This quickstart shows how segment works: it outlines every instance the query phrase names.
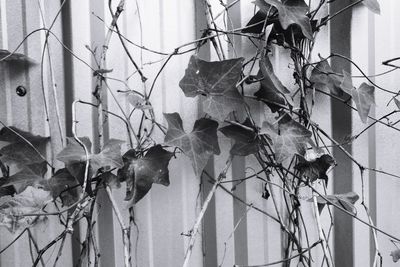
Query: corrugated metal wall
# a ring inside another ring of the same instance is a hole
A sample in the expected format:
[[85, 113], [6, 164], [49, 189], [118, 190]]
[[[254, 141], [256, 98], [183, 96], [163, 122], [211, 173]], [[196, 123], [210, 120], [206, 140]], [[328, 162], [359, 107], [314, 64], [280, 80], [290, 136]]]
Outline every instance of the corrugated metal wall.
[[[61, 12], [53, 27], [50, 39], [51, 63], [45, 55], [43, 89], [41, 81], [40, 65], [18, 66], [0, 62], [0, 119], [7, 124], [30, 130], [37, 134], [52, 136], [52, 146], [57, 152], [62, 147], [62, 136], [71, 135], [71, 103], [75, 99], [93, 102], [92, 93], [95, 83], [91, 70], [84, 62], [94, 66], [94, 60], [86, 45], [101, 50], [111, 17], [107, 1], [92, 0], [80, 1], [50, 1], [0, 0], [0, 49], [14, 50], [28, 33], [44, 26], [49, 26], [62, 6]], [[107, 105], [110, 111], [121, 112], [114, 98], [121, 103], [125, 113], [129, 106], [116, 90], [149, 88], [166, 58], [177, 47], [198, 38], [205, 26], [203, 1], [173, 0], [147, 0], [143, 1], [126, 1], [126, 7], [118, 22], [122, 34], [137, 45], [165, 53], [157, 54], [128, 43], [128, 48], [149, 80], [144, 86], [125, 54], [117, 35], [112, 36], [107, 57], [107, 69], [113, 69], [108, 82]], [[137, 266], [181, 266], [189, 239], [182, 234], [191, 229], [202, 201], [210, 187], [207, 176], [201, 182], [195, 178], [189, 161], [184, 156], [172, 161], [170, 167], [171, 185], [167, 188], [155, 185], [151, 191], [136, 207], [138, 230], [132, 234], [139, 239], [133, 260]], [[206, 214], [201, 236], [196, 243], [190, 266], [217, 266], [223, 261], [223, 266], [261, 264], [282, 259], [280, 227], [253, 208], [250, 209], [222, 190], [218, 190]], [[314, 50], [327, 57], [331, 50], [350, 55], [371, 75], [388, 69], [380, 64], [383, 60], [398, 56], [400, 41], [398, 32], [400, 3], [395, 0], [381, 1], [382, 16], [375, 16], [363, 7], [358, 7], [347, 13], [337, 27], [319, 33], [320, 42]], [[186, 129], [190, 128], [201, 109], [196, 100], [185, 98], [178, 85], [187, 65], [189, 54], [172, 58], [156, 82], [152, 100], [157, 119], [163, 122], [162, 113], [178, 111], [182, 114]], [[366, 172], [367, 201], [378, 226], [393, 234], [400, 234], [398, 200], [400, 183], [393, 178], [372, 172]], [[373, 258], [373, 245], [368, 228], [343, 217], [338, 213], [335, 217], [343, 222], [331, 242], [338, 266], [369, 266]], [[399, 150], [398, 133], [377, 125], [370, 133], [359, 138], [349, 149], [363, 164], [399, 173], [396, 155]], [[101, 266], [122, 266], [123, 260], [120, 229], [106, 198], [101, 195], [97, 213], [98, 241], [101, 253]], [[356, 113], [348, 114], [338, 105], [323, 95], [317, 95], [319, 103], [314, 114], [314, 121], [340, 139], [346, 134], [357, 133], [366, 125], [360, 124]], [[346, 168], [334, 172], [330, 187], [338, 191], [361, 191], [361, 183], [357, 167], [338, 153], [339, 162]], [[248, 180], [234, 191], [235, 195], [256, 207], [274, 213], [272, 205], [260, 197], [263, 185], [257, 180]], [[0, 257], [0, 266], [31, 266], [28, 239], [22, 238]], [[78, 105], [78, 135], [95, 138], [96, 111], [88, 106]], [[236, 28], [245, 25], [253, 13], [253, 4], [241, 0], [230, 11], [229, 27]], [[59, 266], [72, 266], [79, 256], [79, 238], [85, 235], [83, 226], [76, 228], [73, 238], [66, 241], [66, 249]], [[33, 33], [18, 50], [40, 63], [45, 31]], [[57, 225], [57, 218], [52, 218], [47, 225], [34, 231], [40, 247], [56, 236], [61, 229]], [[225, 164], [231, 141], [221, 136], [220, 143], [223, 153], [209, 164], [208, 171], [217, 174]], [[105, 126], [110, 138], [126, 139], [123, 123], [110, 116]], [[243, 177], [246, 166], [255, 165], [252, 157], [235, 159], [234, 167], [226, 179]], [[254, 52], [248, 40], [235, 37], [234, 41], [238, 51], [225, 50], [229, 56], [239, 55], [250, 56]], [[284, 51], [276, 50], [274, 63], [279, 77], [290, 75]], [[372, 78], [381, 86], [395, 90], [400, 78], [394, 71], [388, 76]], [[385, 107], [390, 96], [376, 89], [376, 118], [394, 106]], [[389, 254], [393, 247], [387, 237], [379, 236], [381, 253], [384, 257], [384, 267], [393, 265]], [[6, 230], [0, 229], [0, 249], [7, 245], [13, 238]], [[58, 130], [54, 98], [58, 99], [63, 135]], [[207, 46], [199, 52], [204, 59], [215, 58], [213, 50]], [[19, 84], [28, 88], [28, 95], [20, 98], [14, 91]], [[356, 69], [338, 60], [332, 62], [335, 68], [351, 68], [355, 76]], [[320, 249], [316, 248], [313, 254], [316, 265], [322, 260]], [[124, 189], [114, 194], [123, 208]], [[215, 14], [222, 10], [218, 0], [213, 0], [211, 5], [216, 6]], [[316, 229], [310, 228], [311, 240], [317, 240]], [[339, 9], [346, 1], [337, 1], [332, 8]], [[50, 116], [47, 122], [44, 107], [45, 98]], [[46, 255], [45, 259], [54, 258], [57, 248]], [[361, 206], [357, 206], [361, 218], [367, 220]], [[54, 36], [75, 54], [67, 52]], [[39, 4], [40, 2], [45, 22], [41, 19]], [[331, 131], [331, 118], [337, 125]], [[161, 141], [162, 137], [159, 133], [154, 139]], [[313, 217], [307, 218], [312, 226]], [[342, 120], [346, 114], [349, 120]], [[252, 108], [260, 108], [253, 103]], [[328, 216], [324, 223], [328, 226]], [[287, 87], [292, 83], [286, 80]]]

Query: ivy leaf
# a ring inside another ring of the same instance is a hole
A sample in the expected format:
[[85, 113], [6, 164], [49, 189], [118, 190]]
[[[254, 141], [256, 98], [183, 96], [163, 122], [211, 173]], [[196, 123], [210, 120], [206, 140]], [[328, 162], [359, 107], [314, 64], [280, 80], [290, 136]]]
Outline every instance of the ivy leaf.
[[365, 83], [362, 83], [358, 89], [353, 89], [352, 92], [352, 98], [355, 103], [360, 117], [363, 123], [366, 123], [371, 106], [374, 105], [374, 87], [369, 85]]
[[197, 177], [199, 178], [210, 157], [214, 154], [219, 155], [220, 153], [220, 149], [218, 143], [218, 138], [217, 133], [218, 123], [214, 120], [203, 118], [196, 121], [191, 133], [186, 133], [183, 128], [181, 117], [178, 113], [163, 113], [168, 123], [168, 128], [164, 142], [169, 145], [175, 146], [181, 149], [185, 155], [186, 155], [191, 159], [194, 170]]
[[[9, 166], [14, 166], [18, 169], [22, 169], [26, 165], [44, 162], [44, 160], [31, 146], [26, 143], [14, 143], [3, 147], [0, 150], [0, 160], [5, 164]], [[34, 146], [37, 148], [43, 148], [44, 143], [39, 146]]]
[[324, 180], [327, 185], [328, 179], [328, 178], [326, 174], [327, 170], [335, 164], [335, 159], [334, 161], [333, 157], [328, 154], [325, 154], [312, 160], [308, 160], [306, 159], [302, 156], [298, 156], [299, 161], [295, 167], [295, 169], [299, 170], [301, 174], [311, 182], [313, 182], [317, 180], [318, 179]]
[[336, 95], [341, 96], [343, 95], [343, 92], [341, 88], [341, 84], [342, 80], [340, 76], [334, 73], [332, 69], [326, 59], [321, 58], [321, 60], [312, 71], [311, 73], [310, 80], [314, 85], [314, 87], [323, 90], [327, 90], [332, 93]]
[[21, 192], [26, 189], [27, 186], [34, 185], [38, 183], [44, 179], [44, 176], [47, 171], [47, 165], [46, 161], [41, 163], [37, 163], [28, 165], [20, 171], [9, 177], [0, 181], [0, 187], [13, 186], [16, 188], [17, 192]]
[[[264, 22], [267, 17], [267, 13], [263, 10], [265, 9], [260, 9], [249, 21], [246, 25], [246, 28], [241, 31], [244, 33], [249, 33], [260, 34], [263, 32], [264, 26]], [[265, 26], [267, 26], [273, 23], [274, 23], [274, 18], [269, 18], [267, 21]], [[261, 0], [257, 0], [255, 2], [257, 6], [258, 2], [262, 2]], [[261, 6], [264, 3], [260, 3]], [[277, 10], [274, 8], [273, 8], [273, 9]]]
[[[80, 185], [84, 185], [85, 174], [86, 160], [86, 154], [83, 147], [73, 138], [67, 138], [67, 146], [55, 157], [60, 161], [64, 162], [65, 166], [69, 173], [79, 181]], [[89, 161], [91, 157], [90, 153], [92, 144], [88, 137], [79, 137], [80, 141], [84, 144], [88, 151], [89, 155]], [[86, 186], [86, 191], [89, 195], [93, 195], [90, 183]], [[93, 174], [93, 169], [90, 164], [89, 169], [88, 178], [91, 178]]]
[[[81, 186], [83, 186], [85, 178], [85, 174], [86, 162], [76, 162], [72, 163], [69, 163], [65, 165], [70, 174], [78, 181]], [[91, 186], [90, 181], [93, 176], [93, 169], [90, 164], [89, 166], [88, 173], [88, 180], [89, 180], [85, 191], [91, 196], [93, 196], [93, 192]]]
[[[230, 151], [232, 155], [246, 156], [252, 154], [257, 153], [259, 149], [259, 144], [255, 130], [246, 129], [240, 126], [236, 125], [229, 125], [219, 129], [223, 134], [229, 138], [232, 138], [235, 142], [232, 147]], [[252, 127], [252, 123], [248, 117], [242, 124], [250, 128]]]
[[343, 70], [343, 79], [341, 83], [341, 88], [346, 92], [351, 95], [353, 100], [355, 103], [360, 117], [363, 123], [366, 123], [371, 106], [374, 104], [374, 87], [369, 85], [363, 82], [358, 89], [354, 88], [351, 77], [349, 73]]
[[395, 249], [397, 250], [391, 251], [390, 256], [392, 256], [393, 263], [394, 262], [396, 263], [400, 258], [400, 249]]
[[8, 62], [17, 63], [27, 63], [31, 65], [36, 64], [36, 62], [32, 59], [28, 57], [23, 54], [14, 52], [15, 53], [11, 53], [10, 51], [4, 49], [0, 49], [0, 62], [4, 60], [4, 61]]
[[[86, 156], [84, 148], [73, 138], [69, 137], [67, 139], [67, 145], [56, 157], [58, 160], [64, 162], [66, 165], [76, 163], [82, 162], [86, 162]], [[91, 147], [92, 145], [90, 139], [87, 137], [79, 137], [80, 141], [85, 145], [88, 151], [88, 152], [90, 156]]]
[[[324, 205], [332, 205], [332, 203], [342, 207], [344, 209], [356, 215], [357, 212], [355, 207], [354, 206], [354, 205], [360, 197], [354, 192], [349, 192], [344, 194], [327, 195], [323, 196], [329, 201], [327, 201], [320, 196], [317, 197], [317, 203], [323, 208]], [[312, 199], [308, 200], [312, 202]]]
[[271, 125], [265, 122], [263, 124], [263, 130], [269, 134], [272, 139], [275, 156], [277, 162], [281, 163], [287, 159], [292, 157], [297, 154], [300, 155], [304, 155], [307, 147], [307, 143], [311, 141], [310, 136], [311, 138], [312, 134], [309, 130], [299, 123], [293, 120], [290, 116], [286, 114], [279, 121], [277, 126]]
[[[290, 25], [287, 29], [283, 29], [280, 23], [278, 22], [273, 24], [273, 26], [267, 40], [268, 43], [273, 42], [271, 41], [276, 40], [277, 45], [284, 46], [285, 43], [292, 47], [299, 43], [302, 40], [306, 38], [303, 33], [301, 29], [298, 25], [294, 24]], [[318, 26], [318, 20], [312, 20], [310, 21], [312, 30], [314, 32], [318, 31], [317, 24]]]
[[[0, 131], [0, 141], [2, 141], [12, 143], [25, 142], [23, 138], [30, 142], [34, 144], [42, 143], [47, 141], [48, 139], [49, 141], [49, 137], [43, 137], [39, 135], [33, 135], [32, 133], [24, 131], [15, 127], [11, 126], [7, 127], [3, 127]], [[23, 137], [22, 139], [21, 136]]]
[[379, 2], [376, 0], [363, 0], [362, 3], [363, 4], [371, 11], [374, 13], [379, 14], [380, 14], [381, 11], [380, 8]]
[[121, 145], [125, 142], [120, 140], [114, 139], [110, 139], [105, 145], [100, 153], [96, 154], [90, 156], [90, 162], [94, 170], [98, 170], [98, 169], [107, 167], [112, 168], [119, 168], [123, 166], [122, 158], [121, 153]]
[[[38, 153], [31, 145], [32, 145], [38, 150], [43, 150], [49, 139], [48, 137], [43, 137], [38, 135], [34, 135], [30, 133], [11, 126], [12, 127], [3, 127], [0, 131], [0, 141], [7, 144], [0, 149], [0, 160], [5, 164], [10, 166], [13, 165], [18, 169], [22, 168], [26, 165], [43, 162], [44, 160]], [[26, 143], [27, 140], [30, 144]]]
[[[120, 147], [124, 142], [120, 140], [112, 139], [109, 140], [100, 153], [96, 154], [90, 154], [91, 147], [91, 143], [88, 137], [81, 137], [80, 139], [85, 145], [88, 150], [90, 163], [93, 170], [96, 171], [101, 168], [118, 168], [123, 166]], [[76, 140], [72, 138], [68, 138], [68, 145], [57, 155], [57, 159], [65, 163], [67, 166], [72, 164], [81, 163], [86, 163], [86, 156], [85, 152], [83, 148]]]
[[260, 60], [260, 69], [263, 76], [263, 78], [262, 82], [264, 86], [272, 90], [277, 91], [284, 94], [290, 93], [290, 92], [281, 82], [274, 72], [273, 67], [269, 58], [268, 55], [264, 55], [263, 60]]
[[151, 188], [153, 183], [161, 184], [167, 186], [170, 184], [168, 166], [169, 162], [173, 155], [174, 154], [164, 149], [163, 149], [161, 145], [157, 145], [152, 147], [147, 151], [146, 155], [140, 158], [137, 157], [137, 153], [132, 149], [125, 153], [123, 157], [124, 162], [124, 166], [118, 171], [118, 175], [122, 181], [126, 181], [127, 185], [127, 191], [125, 200], [132, 200], [133, 204], [134, 204], [144, 197]]
[[13, 233], [24, 228], [32, 226], [39, 221], [44, 217], [32, 216], [17, 216], [25, 214], [40, 212], [43, 207], [47, 204], [52, 201], [52, 198], [50, 192], [45, 190], [29, 186], [22, 192], [14, 196], [8, 196], [0, 197], [0, 226], [6, 227], [9, 231]]
[[[256, 13], [250, 20], [247, 24], [245, 29], [242, 30], [243, 33], [251, 33], [260, 34], [263, 32], [264, 26], [267, 26], [274, 23], [278, 21], [278, 17], [275, 14], [277, 13], [277, 9], [273, 6], [269, 5], [262, 0], [257, 0], [253, 3], [260, 8], [259, 9]], [[267, 18], [267, 15], [271, 15]], [[265, 23], [266, 18], [267, 20]]]
[[41, 185], [47, 190], [51, 192], [53, 199], [60, 198], [64, 206], [69, 206], [76, 202], [79, 197], [77, 193], [74, 189], [78, 184], [76, 178], [69, 172], [67, 168], [62, 168], [55, 173], [54, 176], [49, 179], [41, 181]]
[[184, 76], [180, 82], [179, 85], [186, 97], [193, 97], [200, 96], [204, 105], [204, 111], [219, 120], [224, 120], [228, 114], [244, 104], [243, 98], [236, 88], [236, 84], [240, 78], [242, 68], [243, 58], [241, 58], [211, 62], [204, 61], [193, 55], [190, 60]]
[[274, 6], [278, 11], [279, 22], [285, 31], [290, 25], [295, 24], [299, 26], [306, 37], [311, 40], [313, 39], [313, 35], [309, 17], [306, 16], [306, 13], [310, 10], [306, 3], [302, 0], [293, 0], [281, 2], [277, 0], [264, 0], [264, 5], [259, 7], [265, 12], [270, 9], [269, 5]]
[[260, 89], [254, 94], [257, 98], [265, 100], [267, 104], [270, 108], [272, 112], [275, 112], [281, 108], [279, 107], [286, 104], [286, 100], [283, 94], [285, 93], [289, 93], [289, 91], [279, 80], [274, 73], [273, 68], [268, 56], [266, 54], [260, 62], [259, 60], [260, 70], [258, 75], [261, 80]]

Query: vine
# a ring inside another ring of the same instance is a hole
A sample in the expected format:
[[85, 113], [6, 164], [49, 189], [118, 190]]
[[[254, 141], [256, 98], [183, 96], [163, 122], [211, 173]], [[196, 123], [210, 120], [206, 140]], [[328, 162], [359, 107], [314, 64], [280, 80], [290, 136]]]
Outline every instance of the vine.
[[[154, 50], [134, 43], [120, 32], [117, 21], [124, 10], [125, 1], [121, 0], [114, 11], [109, 0], [111, 20], [101, 52], [87, 46], [97, 65], [92, 66], [78, 57], [58, 39], [51, 29], [61, 10], [57, 14], [50, 26], [32, 31], [13, 52], [1, 50], [1, 61], [11, 65], [17, 62], [35, 63], [16, 50], [33, 34], [42, 31], [46, 32], [46, 41], [43, 47], [41, 62], [43, 91], [43, 63], [46, 51], [52, 68], [48, 38], [54, 38], [71, 54], [92, 70], [96, 83], [92, 91], [96, 101], [92, 103], [76, 99], [72, 105], [72, 136], [64, 139], [57, 102], [57, 126], [64, 148], [55, 158], [66, 166], [57, 170], [45, 152], [51, 137], [38, 136], [1, 122], [0, 141], [6, 143], [0, 150], [0, 225], [17, 234], [13, 241], [0, 252], [4, 252], [26, 233], [35, 251], [32, 255], [33, 266], [44, 265], [43, 255], [56, 244], [61, 243], [54, 262], [55, 266], [63, 252], [65, 238], [74, 231], [73, 226], [83, 219], [87, 222], [86, 238], [82, 246], [80, 263], [97, 266], [100, 254], [95, 239], [93, 211], [99, 192], [106, 191], [121, 230], [125, 266], [132, 266], [132, 248], [131, 229], [136, 226], [134, 207], [151, 189], [153, 184], [170, 185], [168, 163], [176, 157], [189, 157], [197, 180], [206, 176], [213, 184], [203, 202], [192, 227], [187, 233], [188, 245], [183, 261], [183, 267], [188, 266], [208, 206], [216, 191], [221, 189], [247, 206], [246, 213], [251, 209], [261, 213], [268, 219], [278, 224], [284, 236], [283, 259], [257, 266], [280, 264], [289, 267], [292, 261], [307, 267], [313, 265], [311, 251], [320, 245], [324, 254], [322, 265], [335, 266], [329, 241], [332, 237], [333, 221], [332, 208], [339, 210], [371, 228], [375, 245], [374, 266], [381, 266], [382, 260], [377, 235], [383, 235], [393, 243], [394, 249], [391, 254], [395, 262], [400, 259], [399, 238], [375, 225], [365, 201], [363, 172], [367, 170], [399, 178], [399, 175], [361, 165], [344, 147], [370, 130], [373, 125], [378, 124], [400, 131], [389, 119], [400, 110], [400, 101], [396, 98], [399, 93], [380, 87], [349, 58], [335, 53], [314, 62], [314, 46], [318, 32], [334, 18], [354, 6], [363, 4], [375, 13], [381, 12], [377, 0], [354, 1], [338, 12], [324, 17], [319, 14], [330, 1], [322, 0], [307, 4], [302, 0], [256, 0], [254, 4], [257, 11], [245, 27], [229, 30], [218, 25], [217, 18], [229, 15], [229, 10], [240, 1], [234, 1], [228, 5], [221, 2], [225, 10], [215, 15], [209, 1], [204, 1], [206, 27], [201, 38], [179, 46], [169, 53]], [[191, 131], [185, 130], [180, 113], [164, 113], [164, 121], [157, 121], [152, 103], [152, 97], [157, 81], [171, 58], [193, 52], [179, 86], [187, 98], [198, 98], [204, 112], [194, 123]], [[317, 105], [316, 92], [343, 103], [358, 114], [362, 123], [371, 122], [363, 130], [342, 143], [333, 138], [313, 120], [313, 108]], [[331, 152], [332, 145], [336, 147], [358, 166], [362, 183], [361, 202], [369, 221], [358, 218], [354, 204], [361, 198], [357, 193], [327, 194], [328, 172], [334, 168], [339, 168]], [[127, 57], [135, 69], [134, 75], [138, 75], [142, 84], [140, 91], [131, 89], [126, 82], [112, 77], [112, 69], [106, 69], [107, 50], [113, 34], [117, 35]], [[269, 213], [233, 194], [234, 189], [251, 178], [263, 182], [264, 190], [261, 196], [274, 207], [274, 213]], [[57, 216], [64, 230], [46, 246], [39, 248], [29, 229], [50, 216]], [[76, 112], [77, 104], [98, 111], [97, 127], [98, 141], [79, 136], [75, 133], [80, 116]], [[141, 65], [136, 63], [128, 48], [128, 44], [164, 57], [162, 65], [153, 79], [149, 80]], [[271, 62], [277, 48], [289, 53], [294, 89], [287, 88], [277, 75]], [[259, 167], [253, 174], [239, 179], [226, 179], [233, 160], [237, 156], [252, 157]], [[392, 95], [397, 109], [379, 118], [375, 118], [369, 113], [374, 103], [374, 92], [378, 89]], [[204, 170], [211, 158], [221, 154], [219, 142], [221, 134], [233, 141], [225, 165], [216, 177]], [[232, 36], [247, 38], [254, 47], [255, 54], [250, 58], [228, 56], [223, 44], [226, 40], [233, 49]], [[337, 74], [328, 63], [331, 58], [339, 58], [348, 62], [360, 70], [365, 81], [357, 89], [353, 84], [351, 74], [345, 71]], [[118, 118], [126, 127], [127, 140], [106, 139], [105, 124], [109, 115]], [[302, 209], [306, 204], [313, 208], [318, 240], [310, 240]], [[125, 182], [126, 191], [125, 200], [129, 210], [129, 222], [126, 222], [114, 193]], [[199, 58], [199, 51], [209, 42], [212, 46], [219, 60], [207, 61]], [[119, 107], [118, 113], [109, 111], [103, 97], [109, 91]], [[129, 113], [117, 102], [116, 94], [123, 95], [130, 106]], [[320, 216], [324, 212], [328, 213], [331, 220], [328, 230], [323, 227]], [[127, 90], [115, 91], [109, 84], [109, 80], [123, 83]], [[379, 76], [400, 68], [393, 63], [398, 57], [382, 63], [393, 68]], [[261, 115], [253, 110], [253, 104], [263, 105]], [[43, 93], [46, 115], [48, 119], [48, 101]], [[154, 137], [159, 132], [165, 137], [162, 143]], [[52, 90], [56, 92], [56, 82], [52, 81]], [[226, 189], [225, 184], [232, 184], [232, 190]], [[263, 117], [261, 124], [257, 118]]]

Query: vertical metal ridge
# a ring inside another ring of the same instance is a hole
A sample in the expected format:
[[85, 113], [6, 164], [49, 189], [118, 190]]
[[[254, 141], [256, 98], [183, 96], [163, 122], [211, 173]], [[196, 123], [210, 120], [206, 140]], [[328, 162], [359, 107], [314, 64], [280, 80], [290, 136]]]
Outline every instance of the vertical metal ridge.
[[[205, 213], [202, 226], [202, 237], [203, 266], [218, 266], [218, 248], [217, 244], [216, 213], [216, 200], [214, 196], [210, 202], [208, 208]], [[202, 34], [202, 30], [206, 29], [205, 16], [205, 6], [203, 1], [198, 1], [194, 0], [195, 10], [195, 39], [200, 38]], [[209, 192], [212, 186], [209, 178], [205, 173], [201, 177], [201, 204], [203, 203]], [[207, 42], [199, 52], [199, 57], [205, 60], [210, 60], [210, 47]], [[206, 172], [213, 177], [215, 177], [214, 155], [210, 159], [205, 169]], [[198, 108], [198, 114], [203, 114], [203, 109], [201, 104], [198, 100], [197, 110]]]
[[[234, 254], [235, 264], [246, 265], [248, 264], [248, 252], [247, 248], [248, 246], [247, 223], [247, 206], [233, 198], [232, 197], [233, 204], [234, 250]], [[241, 4], [237, 4], [229, 9], [229, 15], [227, 19], [228, 30], [233, 30], [242, 26]], [[232, 179], [240, 179], [245, 177], [246, 159], [245, 157], [234, 156], [232, 163]], [[237, 35], [228, 36], [232, 42], [231, 46], [228, 42], [228, 54], [229, 58], [237, 57], [242, 55], [242, 37]], [[245, 182], [239, 184], [233, 192], [235, 196], [239, 197], [241, 199], [246, 200], [246, 191], [247, 183]], [[233, 0], [228, 0], [226, 4], [230, 4], [234, 2]], [[238, 113], [246, 114], [243, 108], [243, 112]]]
[[[352, 218], [338, 210], [334, 210], [334, 222], [335, 226], [341, 226], [334, 228], [334, 258], [336, 266], [346, 267], [350, 267], [354, 265], [354, 256], [352, 252], [354, 247], [353, 234], [354, 236]], [[351, 53], [351, 29], [352, 9], [344, 11], [340, 16], [333, 19], [330, 24], [330, 38], [331, 52], [340, 54], [349, 57]], [[339, 165], [333, 170], [334, 193], [344, 193], [352, 190], [352, 161], [337, 147], [332, 147], [333, 155]], [[334, 99], [331, 99], [332, 123], [332, 137], [339, 142], [352, 133], [352, 117], [351, 110], [344, 104]], [[333, 70], [341, 74], [343, 69], [350, 73], [351, 69], [350, 63], [338, 58], [333, 57], [331, 61]], [[343, 8], [351, 4], [350, 0], [339, 1], [331, 2], [329, 13], [334, 14]], [[352, 153], [352, 145], [344, 145], [343, 147], [350, 153]]]
[[[64, 49], [63, 58], [64, 85], [65, 90], [64, 94], [65, 98], [64, 100], [65, 110], [65, 124], [66, 136], [72, 137], [72, 103], [74, 99], [74, 94], [73, 69], [73, 56], [68, 51]], [[71, 50], [73, 50], [72, 33], [72, 27], [71, 20], [72, 22], [71, 6], [70, 1], [67, 0], [63, 7], [61, 12], [62, 26], [62, 40], [65, 46]], [[74, 230], [71, 239], [72, 261], [74, 266], [78, 263], [80, 256], [81, 250], [81, 246], [80, 239], [81, 233], [80, 224], [74, 225]]]
[[[73, 58], [71, 54], [64, 49], [63, 56], [63, 68], [64, 74], [65, 102], [64, 100], [65, 108], [65, 122], [66, 136], [72, 136], [72, 103], [74, 98], [73, 77]], [[64, 45], [71, 50], [73, 50], [72, 44], [71, 7], [70, 1], [67, 0], [62, 8], [61, 14], [62, 26], [62, 40]], [[64, 0], [60, 0], [61, 2]]]
[[[368, 74], [371, 75], [375, 74], [376, 70], [375, 65], [376, 64], [375, 59], [375, 16], [372, 12], [368, 12]], [[376, 177], [376, 172], [372, 171], [368, 171], [369, 185], [369, 207], [370, 215], [372, 220], [376, 225], [377, 219], [377, 210]], [[369, 147], [368, 162], [370, 168], [376, 168], [376, 129], [375, 125], [370, 128], [368, 132], [368, 143]], [[372, 266], [374, 261], [375, 249], [374, 238], [373, 233], [374, 232], [370, 231], [370, 265]], [[371, 117], [375, 117], [375, 106], [371, 106]], [[369, 78], [374, 82], [375, 82], [374, 76]]]
[[[98, 208], [97, 229], [97, 237], [100, 254], [101, 256], [99, 260], [101, 266], [113, 266], [116, 264], [114, 238], [114, 214], [106, 193], [104, 190], [100, 190], [97, 197]], [[92, 50], [96, 48], [100, 56], [105, 40], [105, 29], [103, 23], [98, 20], [93, 14], [102, 17], [105, 19], [108, 17], [104, 14], [109, 11], [107, 7], [109, 1], [103, 1], [91, 0], [89, 4], [90, 18], [90, 37]], [[100, 134], [102, 134], [103, 140], [107, 141], [109, 137], [109, 126], [106, 115], [103, 117], [104, 121], [99, 121], [98, 113], [98, 109], [94, 108], [92, 110], [92, 126], [94, 130], [93, 139], [93, 143], [94, 151], [97, 152], [100, 150]], [[102, 95], [102, 104], [103, 109], [107, 110], [107, 89], [105, 85], [99, 90], [103, 90]], [[97, 77], [93, 75], [92, 82], [92, 86], [89, 90], [94, 90], [97, 81]], [[95, 68], [97, 67], [96, 60], [92, 56], [91, 61], [91, 65]], [[102, 125], [103, 133], [100, 133], [98, 125]], [[93, 95], [92, 99], [95, 104], [97, 101]]]
[[[248, 264], [247, 237], [247, 208], [244, 204], [233, 198], [232, 201], [233, 201], [234, 233], [234, 246], [235, 264], [246, 265]], [[234, 157], [232, 164], [232, 179], [242, 179], [245, 175], [245, 166], [246, 162], [244, 157]], [[241, 199], [246, 200], [246, 183], [240, 183], [232, 193]], [[234, 184], [231, 185], [234, 186]]]

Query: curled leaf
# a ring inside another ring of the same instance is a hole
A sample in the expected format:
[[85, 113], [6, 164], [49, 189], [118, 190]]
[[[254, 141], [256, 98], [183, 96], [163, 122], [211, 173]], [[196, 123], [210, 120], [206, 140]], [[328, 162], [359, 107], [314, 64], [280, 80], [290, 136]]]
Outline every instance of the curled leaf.
[[126, 181], [127, 185], [127, 192], [125, 200], [131, 200], [134, 204], [144, 197], [151, 188], [153, 183], [161, 184], [167, 186], [170, 184], [168, 166], [169, 162], [173, 155], [174, 154], [164, 149], [163, 149], [161, 145], [157, 145], [152, 147], [147, 151], [146, 155], [139, 158], [135, 150], [130, 150], [123, 155], [124, 166], [118, 171], [118, 175], [121, 181]]

